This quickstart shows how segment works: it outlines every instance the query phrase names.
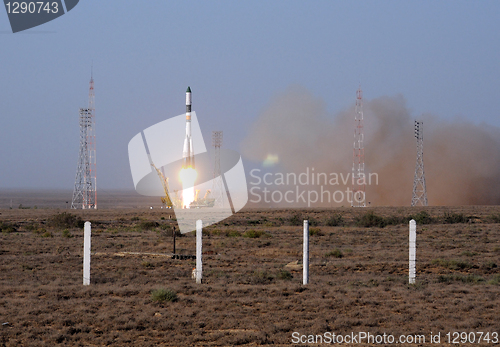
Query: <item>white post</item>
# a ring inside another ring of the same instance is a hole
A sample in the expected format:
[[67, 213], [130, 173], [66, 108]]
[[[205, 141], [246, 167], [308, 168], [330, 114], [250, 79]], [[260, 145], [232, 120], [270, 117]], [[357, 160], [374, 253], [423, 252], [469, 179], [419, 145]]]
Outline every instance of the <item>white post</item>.
[[304, 220], [303, 237], [303, 285], [304, 285], [308, 284], [309, 276], [309, 227], [308, 220]]
[[87, 221], [84, 225], [84, 246], [83, 269], [83, 285], [90, 285], [90, 270], [91, 248], [91, 223]]
[[415, 284], [416, 270], [416, 221], [412, 219], [409, 223], [409, 283], [411, 284]]
[[202, 220], [197, 220], [196, 223], [196, 283], [201, 283], [202, 281]]

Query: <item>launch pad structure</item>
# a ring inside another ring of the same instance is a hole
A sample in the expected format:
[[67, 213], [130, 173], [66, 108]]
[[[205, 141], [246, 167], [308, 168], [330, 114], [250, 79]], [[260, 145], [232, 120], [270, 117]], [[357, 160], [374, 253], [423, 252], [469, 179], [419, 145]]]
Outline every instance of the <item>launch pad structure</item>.
[[214, 171], [213, 180], [212, 195], [215, 200], [213, 204], [217, 207], [222, 208], [224, 207], [224, 190], [223, 188], [224, 186], [221, 174], [220, 160], [221, 156], [220, 153], [220, 149], [222, 144], [223, 136], [223, 131], [212, 131], [212, 145], [214, 148]]
[[96, 146], [95, 123], [95, 98], [93, 74], [91, 72], [91, 77], [89, 85], [89, 96], [87, 108], [80, 108], [79, 113], [80, 137], [80, 144], [75, 182], [72, 200], [71, 209], [97, 209], [96, 196]]

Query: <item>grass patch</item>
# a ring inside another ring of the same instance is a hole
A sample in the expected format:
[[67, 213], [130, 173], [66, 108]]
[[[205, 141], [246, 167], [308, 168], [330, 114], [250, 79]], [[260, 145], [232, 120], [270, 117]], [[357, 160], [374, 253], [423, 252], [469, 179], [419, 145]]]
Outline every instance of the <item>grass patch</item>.
[[331, 251], [325, 254], [326, 257], [330, 257], [331, 256], [335, 258], [342, 258], [344, 256], [341, 250], [337, 248], [337, 249]]
[[151, 293], [151, 300], [154, 301], [159, 302], [163, 302], [167, 301], [170, 302], [174, 302], [178, 300], [178, 298], [176, 292], [170, 289], [166, 289], [162, 288], [162, 289], [153, 290]]
[[369, 279], [371, 280], [365, 282], [363, 281], [353, 281], [349, 282], [349, 286], [352, 287], [378, 287], [379, 285], [378, 281], [373, 279]]

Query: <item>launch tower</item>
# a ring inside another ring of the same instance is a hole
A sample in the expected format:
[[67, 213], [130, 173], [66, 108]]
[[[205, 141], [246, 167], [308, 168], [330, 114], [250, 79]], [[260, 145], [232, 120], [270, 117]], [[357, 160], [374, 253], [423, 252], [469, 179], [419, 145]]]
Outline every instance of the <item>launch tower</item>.
[[365, 165], [364, 160], [364, 127], [363, 120], [364, 122], [362, 102], [362, 91], [360, 86], [356, 92], [357, 96], [355, 110], [355, 121], [354, 138], [353, 155], [352, 178], [352, 185], [353, 197], [351, 203], [352, 207], [366, 207], [366, 202], [365, 185], [366, 181], [364, 169]]
[[96, 198], [96, 162], [95, 109], [94, 104], [95, 100], [94, 87], [94, 82], [92, 72], [90, 81], [88, 107], [86, 108], [80, 108], [79, 114], [80, 136], [80, 145], [75, 183], [71, 207], [73, 209], [97, 209]]
[[421, 205], [426, 207], [428, 204], [426, 190], [425, 176], [424, 172], [423, 153], [423, 121], [415, 121], [415, 137], [417, 140], [417, 155], [415, 172], [413, 188], [413, 193], [412, 197], [411, 206]]

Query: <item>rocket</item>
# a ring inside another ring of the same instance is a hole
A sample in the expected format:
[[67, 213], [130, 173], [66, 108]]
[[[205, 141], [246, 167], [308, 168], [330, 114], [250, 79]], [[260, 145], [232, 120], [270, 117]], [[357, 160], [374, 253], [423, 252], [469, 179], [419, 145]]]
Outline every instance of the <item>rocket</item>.
[[183, 168], [190, 168], [188, 167], [195, 168], [194, 158], [194, 154], [192, 138], [191, 131], [191, 90], [188, 85], [186, 92], [186, 136], [184, 141], [183, 152]]

